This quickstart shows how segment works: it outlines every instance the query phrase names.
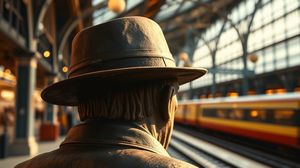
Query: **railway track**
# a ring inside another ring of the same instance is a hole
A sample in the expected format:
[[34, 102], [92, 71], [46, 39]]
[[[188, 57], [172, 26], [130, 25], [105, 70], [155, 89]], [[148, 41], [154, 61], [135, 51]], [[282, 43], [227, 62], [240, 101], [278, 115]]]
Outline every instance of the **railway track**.
[[195, 138], [192, 136], [180, 131], [174, 130], [172, 140], [170, 144], [171, 149], [177, 152], [177, 156], [171, 155], [180, 159], [182, 159], [181, 156], [186, 158], [182, 160], [184, 160], [199, 167], [207, 167], [212, 168], [219, 167], [223, 168], [246, 167], [264, 168], [269, 167], [254, 161], [242, 156], [236, 154], [232, 152], [199, 139]]
[[292, 162], [288, 160], [259, 151], [226, 141], [201, 133], [197, 131], [182, 127], [176, 125], [176, 129], [174, 130], [172, 140], [170, 144], [170, 152], [173, 157], [179, 158], [186, 161], [199, 167], [252, 167], [282, 167], [287, 168], [300, 167], [300, 164]]

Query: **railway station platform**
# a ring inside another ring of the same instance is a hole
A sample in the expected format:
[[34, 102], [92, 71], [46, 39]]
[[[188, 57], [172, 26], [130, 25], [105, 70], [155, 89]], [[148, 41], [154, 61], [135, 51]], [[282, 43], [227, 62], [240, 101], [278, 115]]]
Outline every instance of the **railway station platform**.
[[51, 151], [56, 149], [59, 148], [60, 143], [63, 141], [64, 137], [62, 137], [54, 141], [44, 142], [38, 142], [38, 150], [37, 154], [31, 156], [27, 155], [19, 156], [9, 156], [5, 158], [0, 159], [0, 168], [12, 168], [17, 164], [29, 159], [39, 154]]

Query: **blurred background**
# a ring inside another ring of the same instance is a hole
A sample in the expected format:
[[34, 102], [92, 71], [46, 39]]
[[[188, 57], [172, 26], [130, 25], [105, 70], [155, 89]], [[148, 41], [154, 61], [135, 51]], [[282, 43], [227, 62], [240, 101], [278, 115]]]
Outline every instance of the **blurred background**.
[[[156, 21], [162, 28], [178, 67], [202, 67], [208, 69], [208, 74], [203, 77], [185, 85], [181, 86], [178, 96], [180, 104], [176, 119], [175, 136], [180, 129], [209, 132], [217, 136], [234, 137], [250, 144], [257, 144], [278, 150], [285, 155], [273, 154], [281, 158], [287, 158], [289, 162], [298, 160], [292, 157], [298, 154], [300, 147], [300, 26], [300, 0], [294, 0], [0, 0], [0, 159], [0, 167], [16, 156], [24, 156], [23, 160], [38, 153], [59, 147], [49, 145], [60, 141], [69, 129], [78, 122], [77, 108], [47, 104], [40, 97], [41, 90], [50, 84], [67, 78], [71, 55], [71, 43], [76, 33], [87, 27], [102, 23], [119, 17], [136, 15], [148, 17]], [[186, 154], [178, 149], [178, 144], [175, 137], [169, 151], [175, 156], [181, 159], [187, 158]], [[186, 133], [194, 138], [201, 133]], [[196, 165], [197, 161], [185, 159]], [[273, 153], [273, 151], [262, 150], [267, 153]], [[14, 164], [21, 160], [13, 160]]]

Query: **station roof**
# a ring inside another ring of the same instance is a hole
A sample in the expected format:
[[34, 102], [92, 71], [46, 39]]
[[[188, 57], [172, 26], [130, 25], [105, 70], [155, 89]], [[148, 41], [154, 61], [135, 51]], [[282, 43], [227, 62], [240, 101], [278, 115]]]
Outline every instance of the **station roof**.
[[[118, 17], [138, 15], [139, 16], [144, 16], [152, 19], [159, 23], [162, 28], [168, 42], [171, 51], [174, 55], [178, 53], [182, 49], [186, 42], [187, 34], [188, 29], [192, 28], [195, 32], [196, 31], [200, 33], [217, 20], [215, 19], [222, 17], [219, 13], [226, 13], [231, 10], [233, 6], [234, 6], [240, 2], [240, 0], [127, 0], [126, 8], [124, 12], [120, 14], [112, 13], [107, 7], [107, 0], [92, 0], [90, 5], [85, 5], [87, 4], [80, 0], [80, 8], [76, 9], [78, 13], [83, 15], [87, 13], [89, 10], [93, 10], [93, 14], [86, 18], [92, 19], [93, 24], [99, 24], [110, 20]], [[70, 36], [69, 40], [71, 40], [74, 33]], [[81, 24], [81, 28], [83, 28]], [[74, 31], [78, 31], [78, 29]]]
[[[212, 24], [216, 19], [220, 17], [220, 12], [227, 13], [234, 6], [240, 2], [240, 0], [144, 0], [146, 1], [138, 0], [128, 0], [127, 2], [128, 6], [126, 11], [119, 15], [105, 15], [107, 16], [99, 15], [94, 16], [94, 23], [100, 23], [113, 18], [123, 16], [127, 16], [138, 15], [145, 16], [151, 18], [160, 24], [167, 39], [170, 49], [173, 54], [179, 53], [185, 43], [186, 38], [188, 29], [192, 28], [200, 33]], [[104, 0], [97, 0], [102, 1]]]
[[[93, 25], [102, 23], [119, 17], [128, 16], [144, 16], [152, 19], [159, 23], [162, 28], [168, 42], [170, 49], [174, 56], [180, 52], [186, 43], [188, 29], [192, 28], [200, 34], [220, 17], [220, 13], [226, 13], [232, 9], [232, 7], [238, 4], [241, 0], [126, 0], [126, 7], [125, 11], [119, 14], [114, 13], [107, 8], [107, 0], [61, 0], [57, 1], [51, 0], [45, 0], [43, 1], [32, 1], [34, 10], [32, 27], [35, 33], [34, 35], [38, 40], [38, 44], [45, 48], [49, 47], [49, 43], [53, 47], [60, 65], [70, 65], [71, 42], [76, 34], [76, 33], [85, 28]], [[28, 52], [29, 50], [27, 30], [29, 26], [24, 23], [19, 32], [25, 34], [19, 34], [11, 29], [8, 24], [7, 29], [3, 29], [4, 21], [0, 30], [0, 61], [8, 68], [14, 72], [15, 63], [13, 55], [17, 52]], [[28, 19], [26, 12], [25, 2], [21, 1], [21, 6], [19, 10], [16, 5], [10, 4], [6, 4], [3, 16], [11, 10], [19, 23], [21, 24]], [[45, 17], [42, 22], [46, 28], [40, 30], [39, 17], [45, 6], [47, 15], [54, 16], [55, 25], [49, 18]], [[38, 76], [42, 76], [51, 70], [45, 66], [38, 66]], [[43, 64], [44, 59], [40, 59], [38, 64]], [[45, 45], [42, 41], [46, 41]], [[44, 30], [48, 28], [50, 30]]]

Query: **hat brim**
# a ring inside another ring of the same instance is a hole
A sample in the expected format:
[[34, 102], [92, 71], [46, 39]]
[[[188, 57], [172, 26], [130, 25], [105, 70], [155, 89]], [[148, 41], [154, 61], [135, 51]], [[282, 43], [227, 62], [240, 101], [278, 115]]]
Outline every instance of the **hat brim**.
[[207, 73], [207, 70], [203, 68], [192, 68], [184, 67], [180, 68], [172, 67], [135, 67], [131, 68], [125, 68], [93, 72], [70, 78], [60, 81], [49, 86], [42, 91], [41, 96], [43, 100], [49, 103], [60, 105], [74, 106], [78, 105], [78, 98], [80, 94], [84, 93], [84, 88], [93, 89], [98, 89], [90, 87], [95, 87], [95, 83], [97, 83], [97, 87], [101, 88], [101, 83], [106, 84], [109, 82], [111, 83], [120, 84], [121, 88], [123, 84], [130, 83], [134, 83], [142, 81], [148, 81], [170, 79], [177, 79], [178, 83], [181, 85], [196, 79], [202, 76]]

